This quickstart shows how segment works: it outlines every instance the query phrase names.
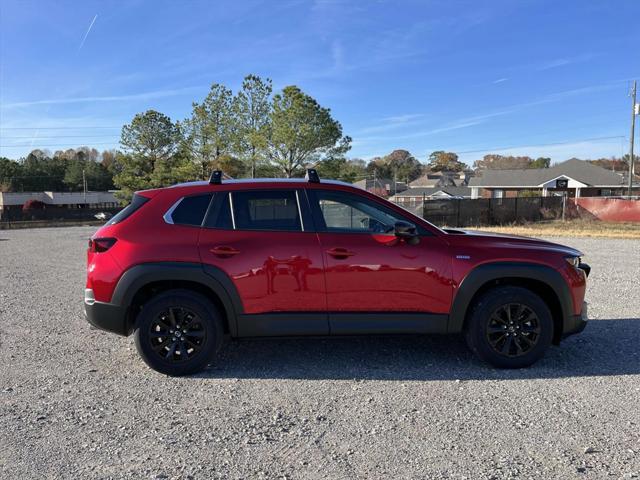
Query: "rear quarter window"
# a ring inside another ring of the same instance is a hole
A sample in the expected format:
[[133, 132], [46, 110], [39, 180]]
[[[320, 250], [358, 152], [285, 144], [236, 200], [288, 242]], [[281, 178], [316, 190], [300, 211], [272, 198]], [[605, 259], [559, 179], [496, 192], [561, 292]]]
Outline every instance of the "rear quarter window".
[[180, 225], [201, 226], [206, 213], [212, 198], [212, 194], [204, 194], [202, 195], [196, 195], [182, 198], [180, 201], [170, 214], [171, 223]]

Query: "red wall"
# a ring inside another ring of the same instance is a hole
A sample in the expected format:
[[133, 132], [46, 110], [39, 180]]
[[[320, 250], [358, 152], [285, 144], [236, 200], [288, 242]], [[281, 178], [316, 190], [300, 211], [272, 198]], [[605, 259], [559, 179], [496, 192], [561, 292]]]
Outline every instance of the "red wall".
[[635, 200], [595, 197], [570, 198], [570, 200], [578, 206], [578, 210], [580, 214], [586, 213], [586, 216], [592, 216], [600, 220], [614, 222], [640, 222], [640, 199]]

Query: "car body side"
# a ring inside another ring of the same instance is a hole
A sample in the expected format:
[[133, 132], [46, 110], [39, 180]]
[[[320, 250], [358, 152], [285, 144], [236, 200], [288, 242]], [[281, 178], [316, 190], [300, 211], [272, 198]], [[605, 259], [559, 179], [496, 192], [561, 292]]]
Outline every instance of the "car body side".
[[[132, 333], [137, 313], [146, 300], [159, 291], [176, 287], [193, 289], [207, 296], [225, 316], [227, 332], [233, 336], [378, 333], [456, 333], [462, 331], [469, 307], [477, 296], [487, 289], [500, 284], [521, 285], [534, 291], [549, 305], [554, 317], [554, 340], [581, 330], [586, 274], [566, 263], [565, 256], [582, 256], [579, 251], [544, 241], [515, 237], [443, 231], [399, 207], [363, 190], [337, 182], [232, 182], [215, 185], [205, 183], [138, 192], [151, 200], [124, 222], [102, 227], [92, 238], [117, 237], [117, 242], [105, 253], [89, 253], [85, 302], [88, 320], [100, 328], [124, 335]], [[422, 233], [419, 245], [399, 245], [402, 241], [390, 235], [362, 234], [353, 240], [388, 246], [395, 252], [396, 264], [388, 266], [382, 257], [362, 264], [357, 257], [327, 265], [322, 236], [315, 224], [311, 208], [303, 208], [304, 232], [223, 231], [197, 226], [169, 224], [162, 217], [181, 197], [209, 193], [262, 189], [295, 189], [301, 192], [322, 189], [354, 193], [394, 211], [420, 227]], [[208, 240], [224, 237], [246, 252], [263, 247], [268, 242], [270, 252], [259, 269], [243, 263], [241, 255], [231, 261], [210, 256]], [[289, 272], [277, 281], [286, 288], [282, 293], [270, 285], [268, 295], [264, 291], [265, 278], [270, 283], [282, 271]], [[291, 244], [317, 246], [315, 253], [303, 249], [291, 256]], [[337, 308], [324, 302], [329, 291], [334, 297]], [[357, 285], [350, 294], [349, 285]], [[325, 280], [330, 271], [332, 281]]]

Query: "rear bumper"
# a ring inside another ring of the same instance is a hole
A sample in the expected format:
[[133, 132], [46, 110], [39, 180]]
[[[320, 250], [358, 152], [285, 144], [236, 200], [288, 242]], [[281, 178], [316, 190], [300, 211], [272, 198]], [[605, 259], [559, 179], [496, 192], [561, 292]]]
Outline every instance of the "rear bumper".
[[88, 322], [92, 325], [99, 329], [125, 336], [129, 335], [126, 319], [126, 308], [113, 304], [95, 301], [93, 298], [93, 292], [88, 289], [85, 292], [85, 315]]
[[587, 324], [588, 320], [588, 306], [587, 302], [583, 302], [582, 312], [578, 315], [574, 315], [572, 324], [563, 333], [563, 338], [572, 335], [582, 332], [585, 328]]

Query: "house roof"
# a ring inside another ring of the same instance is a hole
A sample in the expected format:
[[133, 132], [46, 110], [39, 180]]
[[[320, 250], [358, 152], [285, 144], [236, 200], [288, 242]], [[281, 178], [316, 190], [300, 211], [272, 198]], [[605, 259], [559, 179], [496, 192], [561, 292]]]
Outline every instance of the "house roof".
[[394, 196], [396, 198], [413, 197], [430, 196], [438, 192], [443, 192], [451, 196], [460, 197], [467, 197], [471, 195], [471, 189], [468, 187], [452, 187], [447, 186], [443, 187], [413, 187], [399, 193]]
[[435, 186], [440, 179], [440, 177], [434, 178], [430, 178], [426, 175], [422, 175], [422, 176], [410, 182], [409, 185], [411, 188], [418, 187]]
[[482, 172], [482, 176], [470, 178], [469, 186], [474, 187], [538, 187], [549, 181], [562, 176], [569, 177], [588, 186], [618, 186], [623, 185], [623, 177], [619, 174], [582, 160], [571, 159], [546, 169], [485, 170]]

